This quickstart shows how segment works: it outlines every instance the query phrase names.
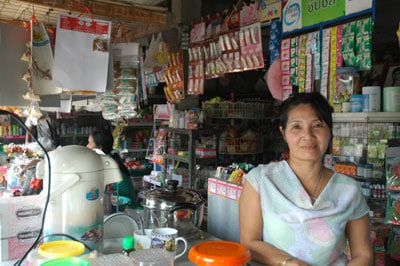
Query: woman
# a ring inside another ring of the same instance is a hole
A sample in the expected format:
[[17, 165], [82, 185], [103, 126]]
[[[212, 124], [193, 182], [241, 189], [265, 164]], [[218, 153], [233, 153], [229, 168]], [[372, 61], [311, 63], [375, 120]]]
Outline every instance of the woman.
[[94, 150], [101, 154], [105, 154], [109, 155], [118, 163], [123, 179], [120, 183], [113, 184], [113, 191], [118, 191], [119, 195], [127, 197], [131, 199], [131, 204], [127, 206], [134, 208], [136, 204], [136, 195], [129, 171], [124, 164], [124, 163], [116, 151], [113, 150], [113, 146], [114, 140], [111, 132], [104, 130], [95, 130], [89, 135], [88, 140], [87, 148]]
[[[361, 192], [358, 182], [350, 177], [337, 173], [323, 166], [323, 158], [332, 138], [332, 110], [325, 98], [319, 93], [313, 93], [302, 93], [293, 95], [283, 102], [280, 108], [280, 131], [289, 148], [289, 159], [285, 161], [275, 162], [256, 167], [246, 175], [246, 179], [240, 199], [239, 206], [240, 240], [251, 252], [253, 260], [261, 262], [267, 265], [281, 266], [304, 265], [371, 265], [372, 253], [369, 236], [368, 206]], [[346, 258], [345, 251], [348, 242], [350, 247], [351, 259]]]

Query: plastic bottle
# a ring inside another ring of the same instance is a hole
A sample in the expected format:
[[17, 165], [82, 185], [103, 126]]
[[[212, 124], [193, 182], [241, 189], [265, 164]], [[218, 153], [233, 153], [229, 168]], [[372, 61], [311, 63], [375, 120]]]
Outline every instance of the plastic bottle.
[[122, 240], [122, 254], [128, 256], [130, 256], [131, 253], [135, 251], [134, 244], [134, 237], [132, 236], [124, 236]]

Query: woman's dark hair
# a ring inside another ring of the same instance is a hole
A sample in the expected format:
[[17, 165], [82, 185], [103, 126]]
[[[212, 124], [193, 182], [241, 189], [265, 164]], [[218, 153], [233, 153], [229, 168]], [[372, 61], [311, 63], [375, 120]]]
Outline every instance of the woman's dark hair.
[[330, 129], [332, 134], [333, 123], [332, 114], [333, 108], [329, 104], [324, 96], [317, 92], [312, 92], [310, 93], [298, 93], [290, 95], [285, 101], [283, 101], [280, 107], [280, 126], [285, 130], [288, 119], [288, 116], [291, 109], [299, 105], [304, 104], [310, 104], [313, 109], [317, 115], [319, 119], [320, 119], [326, 123]]
[[91, 135], [96, 146], [99, 147], [101, 146], [102, 150], [105, 154], [110, 154], [113, 149], [113, 145], [114, 141], [113, 137], [110, 131], [104, 130], [96, 130], [92, 132]]
[[113, 150], [114, 139], [111, 132], [107, 130], [96, 130], [91, 133], [92, 137], [96, 146], [100, 147], [101, 146], [104, 153], [109, 155], [118, 163], [120, 170], [124, 172], [125, 174], [130, 175], [129, 171], [126, 167], [123, 161], [119, 155], [118, 152]]

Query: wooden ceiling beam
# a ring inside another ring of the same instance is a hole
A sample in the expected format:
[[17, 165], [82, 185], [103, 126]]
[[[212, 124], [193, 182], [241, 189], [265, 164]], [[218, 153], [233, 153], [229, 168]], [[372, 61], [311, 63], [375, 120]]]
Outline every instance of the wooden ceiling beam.
[[141, 30], [135, 31], [130, 31], [126, 34], [128, 40], [137, 40], [148, 37], [159, 32], [161, 32], [170, 29], [174, 27], [173, 25], [164, 26], [154, 25], [155, 24], [151, 25], [149, 24]]
[[[110, 20], [114, 22], [119, 22], [123, 24], [129, 41], [133, 41], [150, 36], [155, 33], [169, 29], [176, 26], [175, 18], [171, 12], [164, 8], [139, 5], [129, 5], [124, 3], [101, 0], [55, 0], [51, 1], [47, 0], [20, 0], [13, 2], [22, 4], [42, 11], [53, 10], [52, 15], [60, 12], [70, 13], [75, 15], [90, 12], [94, 18]], [[53, 15], [45, 19], [49, 19], [48, 23], [51, 24], [56, 25], [57, 21], [57, 17]]]
[[85, 12], [84, 8], [87, 7], [94, 17], [104, 17], [116, 20], [135, 22], [150, 24], [155, 24], [167, 26], [168, 24], [172, 24], [172, 14], [168, 11], [160, 11], [148, 9], [141, 7], [137, 7], [124, 4], [97, 1], [93, 0], [89, 0], [81, 1], [85, 4], [81, 4], [79, 1], [73, 0], [56, 0], [52, 1], [46, 0], [20, 0], [18, 1], [33, 5], [39, 5], [47, 7], [50, 9], [55, 8], [78, 13]]

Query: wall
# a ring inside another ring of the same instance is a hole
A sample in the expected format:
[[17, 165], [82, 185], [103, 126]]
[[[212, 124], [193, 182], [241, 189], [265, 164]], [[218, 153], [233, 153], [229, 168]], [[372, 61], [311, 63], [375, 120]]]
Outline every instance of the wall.
[[27, 86], [26, 82], [22, 80], [22, 76], [26, 73], [28, 67], [27, 62], [21, 61], [20, 59], [22, 55], [26, 50], [26, 43], [29, 39], [29, 30], [15, 25], [0, 23], [0, 59], [1, 57], [0, 66], [0, 105], [11, 106], [26, 106], [29, 102], [23, 99], [22, 96], [27, 90]]

